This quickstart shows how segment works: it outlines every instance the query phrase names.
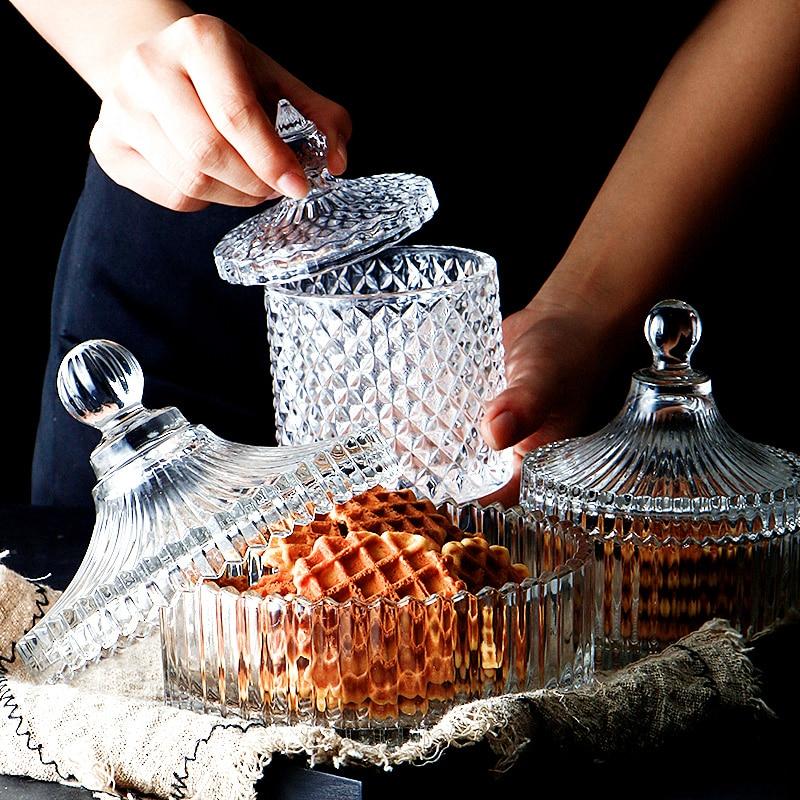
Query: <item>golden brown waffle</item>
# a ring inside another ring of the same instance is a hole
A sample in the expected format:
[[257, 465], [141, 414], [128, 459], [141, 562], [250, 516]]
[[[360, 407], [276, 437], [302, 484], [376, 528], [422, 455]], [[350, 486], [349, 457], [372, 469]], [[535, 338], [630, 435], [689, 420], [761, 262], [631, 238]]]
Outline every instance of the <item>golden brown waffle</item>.
[[250, 585], [247, 576], [243, 575], [232, 578], [228, 577], [222, 577], [216, 583], [221, 587], [231, 587], [242, 593], [250, 590], [258, 593], [263, 597], [273, 594], [292, 595], [297, 594], [292, 579], [291, 570], [284, 569], [274, 573], [268, 573], [262, 576], [257, 583]]
[[292, 595], [296, 594], [296, 589], [293, 582], [291, 570], [284, 569], [271, 574], [269, 573], [262, 576], [259, 581], [251, 586], [250, 590], [258, 593], [263, 597], [273, 594], [286, 595]]
[[430, 539], [420, 535], [388, 531], [380, 535], [366, 531], [353, 531], [343, 538], [339, 536], [322, 536], [316, 540], [308, 557], [298, 560], [293, 570], [294, 583], [299, 593], [311, 601], [327, 597], [342, 602], [352, 599], [367, 601], [380, 597], [397, 600], [407, 597], [425, 599], [435, 593], [445, 596], [451, 596], [464, 587], [462, 583], [454, 579], [447, 570], [441, 555], [433, 550]]
[[297, 560], [309, 554], [316, 539], [325, 535], [342, 535], [341, 526], [339, 522], [327, 516], [314, 520], [310, 524], [296, 527], [288, 537], [273, 537], [264, 554], [263, 561], [264, 565], [278, 570], [291, 570]]
[[487, 585], [498, 589], [508, 582], [520, 582], [529, 576], [529, 569], [522, 563], [511, 564], [509, 549], [498, 545], [489, 546], [488, 542], [481, 536], [474, 536], [448, 542], [442, 547], [442, 554], [452, 574], [464, 581], [469, 591], [476, 592]]
[[363, 530], [379, 534], [388, 531], [395, 531], [426, 536], [440, 548], [449, 539], [460, 540], [466, 535], [444, 515], [438, 512], [435, 506], [427, 499], [418, 499], [411, 490], [390, 491], [378, 486], [355, 497], [348, 502], [337, 506], [332, 516], [344, 521], [350, 531]]

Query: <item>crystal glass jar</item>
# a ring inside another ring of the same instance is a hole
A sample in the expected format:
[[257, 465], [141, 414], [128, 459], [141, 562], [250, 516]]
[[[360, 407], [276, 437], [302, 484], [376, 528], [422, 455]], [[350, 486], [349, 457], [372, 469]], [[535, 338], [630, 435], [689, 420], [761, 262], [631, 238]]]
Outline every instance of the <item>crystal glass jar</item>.
[[256, 447], [224, 441], [202, 425], [191, 425], [176, 407], [151, 411], [142, 406], [143, 377], [139, 364], [128, 350], [112, 342], [96, 339], [77, 346], [65, 356], [58, 375], [58, 392], [70, 415], [102, 431], [102, 439], [90, 458], [98, 480], [93, 492], [97, 517], [87, 552], [73, 580], [40, 622], [19, 641], [18, 650], [24, 662], [40, 677], [52, 680], [68, 677], [77, 670], [128, 645], [157, 628], [159, 609], [203, 576], [213, 578], [225, 574], [261, 573], [260, 556], [273, 536], [287, 536], [296, 524], [306, 524], [314, 515], [381, 482], [391, 482], [397, 477], [397, 464], [380, 435], [367, 429], [347, 438], [296, 448]]
[[616, 666], [662, 648], [714, 616], [726, 618], [745, 635], [757, 633], [800, 605], [800, 456], [743, 439], [724, 422], [714, 401], [708, 376], [692, 368], [689, 360], [702, 332], [697, 311], [681, 301], [663, 301], [650, 310], [644, 330], [653, 353], [653, 366], [635, 373], [623, 411], [606, 427], [593, 435], [549, 444], [525, 456], [522, 469], [521, 504], [593, 530], [599, 571], [597, 582], [597, 645], [604, 666]]
[[433, 724], [451, 706], [468, 700], [547, 687], [569, 689], [590, 681], [593, 674], [593, 551], [587, 535], [579, 529], [548, 521], [541, 515], [523, 515], [520, 509], [447, 504], [440, 509], [465, 532], [481, 532], [490, 543], [507, 547], [512, 561], [526, 563], [532, 576], [522, 582], [444, 597], [434, 594], [423, 601], [408, 597], [396, 602], [382, 597], [367, 603], [268, 596], [203, 581], [196, 591], [182, 593], [174, 604], [162, 610], [166, 702], [182, 707], [280, 724], [301, 723], [332, 726], [352, 732], [410, 728]]
[[394, 247], [345, 267], [266, 289], [272, 373], [275, 390], [276, 425], [282, 445], [299, 445], [346, 434], [365, 426], [376, 427], [394, 445], [402, 474], [416, 490], [439, 503], [447, 497], [474, 498], [502, 486], [510, 477], [507, 457], [490, 449], [479, 433], [484, 398], [492, 398], [504, 388], [501, 325], [495, 260], [483, 253], [452, 247]]
[[431, 218], [438, 204], [429, 180], [413, 175], [384, 175], [345, 180], [334, 178], [325, 168], [326, 142], [315, 126], [282, 100], [275, 125], [305, 167], [312, 191], [301, 201], [286, 199], [229, 232], [214, 251], [220, 275], [231, 283], [264, 285], [274, 389], [276, 427], [281, 444], [302, 445], [327, 436], [343, 436], [365, 425], [374, 425], [394, 446], [404, 477], [416, 491], [438, 502], [450, 497], [463, 502], [493, 492], [511, 479], [511, 453], [496, 453], [483, 441], [478, 427], [486, 403], [506, 387], [496, 266], [491, 256], [462, 248], [392, 246]]

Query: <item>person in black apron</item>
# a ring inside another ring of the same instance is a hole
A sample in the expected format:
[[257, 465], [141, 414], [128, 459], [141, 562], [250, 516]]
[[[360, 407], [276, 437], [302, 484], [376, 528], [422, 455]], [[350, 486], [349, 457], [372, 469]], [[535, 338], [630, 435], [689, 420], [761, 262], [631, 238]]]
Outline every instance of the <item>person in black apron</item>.
[[[192, 14], [180, 4], [151, 4], [180, 19], [164, 20], [151, 8], [154, 24], [171, 23], [121, 60], [114, 88], [103, 85], [106, 76], [79, 59], [75, 65], [104, 99], [91, 139], [93, 151], [84, 186], [61, 250], [53, 296], [50, 344], [33, 462], [32, 501], [38, 505], [78, 506], [91, 504], [92, 473], [87, 457], [98, 441], [98, 432], [69, 419], [54, 390], [60, 361], [75, 344], [90, 338], [107, 338], [123, 344], [141, 361], [146, 380], [144, 402], [150, 407], [177, 405], [191, 421], [206, 423], [218, 434], [233, 440], [265, 444], [273, 438], [267, 345], [261, 293], [228, 286], [218, 277], [211, 255], [216, 242], [230, 229], [282, 194], [302, 197], [309, 187], [291, 150], [279, 139], [265, 110], [286, 94], [328, 135], [329, 167], [336, 174], [344, 170], [350, 122], [345, 110], [307, 88], [218, 18]], [[55, 16], [38, 22], [45, 28], [68, 23]], [[236, 90], [237, 109], [226, 107]], [[62, 11], [69, 16], [72, 4], [66, 2]]]
[[[265, 442], [271, 417], [261, 293], [224, 285], [213, 268], [210, 252], [222, 235], [279, 193], [301, 196], [303, 179], [277, 145], [263, 113], [256, 122], [224, 91], [208, 94], [210, 85], [242, 67], [219, 67], [219, 51], [240, 53], [253, 83], [249, 90], [267, 108], [284, 94], [330, 136], [332, 170], [344, 169], [349, 123], [343, 109], [313, 93], [217, 19], [195, 15], [179, 2], [144, 2], [129, 20], [83, 14], [80, 25], [98, 25], [98, 42], [132, 28], [138, 32], [121, 72], [98, 70], [90, 52], [70, 39], [76, 5], [89, 12], [95, 0], [66, 0], [43, 16], [21, 0], [16, 4], [105, 99], [91, 142], [99, 164], [93, 160], [62, 250], [54, 294], [51, 342], [34, 463], [33, 502], [42, 504], [87, 505], [92, 477], [86, 461], [98, 434], [72, 421], [61, 408], [53, 388], [60, 359], [75, 343], [94, 336], [118, 340], [141, 360], [146, 377], [146, 405], [175, 405], [227, 438]], [[754, 4], [744, 0], [720, 0], [677, 53], [655, 90], [634, 131], [561, 261], [529, 305], [505, 321], [509, 389], [488, 405], [483, 434], [495, 448], [514, 446], [518, 452], [572, 433], [591, 396], [585, 389], [610, 347], [639, 322], [694, 238], [775, 126], [797, 90], [800, 71], [800, 31], [793, 3]], [[192, 133], [199, 113], [205, 113], [225, 133], [223, 154]], [[190, 108], [169, 100], [176, 60], [189, 77]], [[486, 169], [507, 168], [488, 152]], [[142, 25], [143, 9], [153, 14], [152, 29]], [[191, 57], [181, 58], [180, 42], [191, 45]], [[238, 124], [248, 130], [248, 141], [231, 129]], [[185, 125], [175, 121], [175, 110], [183, 110]], [[186, 173], [187, 157], [197, 168]]]

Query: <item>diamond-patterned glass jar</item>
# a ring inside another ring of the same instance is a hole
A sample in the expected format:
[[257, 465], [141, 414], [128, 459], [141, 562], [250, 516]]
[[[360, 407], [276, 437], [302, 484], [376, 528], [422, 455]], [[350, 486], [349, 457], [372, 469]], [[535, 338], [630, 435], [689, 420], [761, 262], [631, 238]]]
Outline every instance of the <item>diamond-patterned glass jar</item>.
[[406, 481], [420, 493], [438, 501], [451, 497], [461, 502], [481, 497], [502, 486], [511, 476], [511, 454], [494, 454], [482, 439], [478, 426], [485, 404], [505, 387], [496, 265], [486, 254], [453, 247], [402, 247], [394, 246], [430, 219], [439, 205], [430, 180], [411, 174], [386, 174], [354, 179], [338, 179], [326, 170], [326, 137], [284, 99], [278, 105], [276, 129], [303, 166], [311, 189], [302, 200], [284, 199], [230, 231], [213, 251], [220, 276], [230, 283], [265, 286], [275, 394], [276, 426], [281, 444], [309, 443], [335, 432], [344, 434], [371, 420], [394, 444]]
[[266, 296], [277, 428], [281, 445], [300, 445], [374, 425], [394, 444], [403, 476], [420, 492], [438, 502], [450, 497], [462, 501], [488, 494], [510, 480], [511, 466], [508, 454], [493, 452], [483, 440], [478, 429], [485, 401], [504, 389], [504, 363], [496, 265], [490, 256], [467, 249], [423, 246], [392, 248], [343, 268], [312, 276], [294, 283], [267, 287]]

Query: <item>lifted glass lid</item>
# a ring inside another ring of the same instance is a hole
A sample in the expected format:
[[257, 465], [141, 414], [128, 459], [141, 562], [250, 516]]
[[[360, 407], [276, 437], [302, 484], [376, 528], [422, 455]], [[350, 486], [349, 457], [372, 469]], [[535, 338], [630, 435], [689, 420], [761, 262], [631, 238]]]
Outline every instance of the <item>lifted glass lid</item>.
[[214, 256], [220, 276], [230, 283], [250, 285], [287, 282], [342, 266], [380, 251], [405, 238], [431, 219], [439, 204], [429, 179], [412, 174], [386, 174], [350, 179], [335, 178], [327, 169], [327, 140], [314, 124], [301, 115], [286, 99], [278, 104], [276, 129], [281, 137], [294, 151], [310, 185], [309, 195], [299, 200], [286, 198], [231, 230], [214, 249]]
[[74, 579], [43, 619], [20, 641], [18, 649], [26, 665], [50, 679], [66, 676], [155, 629], [159, 608], [168, 605], [177, 592], [204, 578], [215, 578], [233, 571], [261, 573], [260, 556], [272, 536], [288, 536], [295, 524], [301, 524], [381, 482], [391, 484], [397, 477], [397, 463], [382, 437], [371, 429], [347, 438], [296, 447], [257, 447], [225, 441], [203, 426], [190, 424], [176, 407], [150, 411], [142, 406], [143, 377], [139, 363], [128, 350], [108, 340], [92, 340], [77, 346], [62, 360], [57, 385], [62, 403], [73, 417], [100, 430], [102, 438], [90, 459], [98, 481], [93, 491], [97, 517], [88, 550]]
[[692, 368], [690, 360], [702, 332], [698, 313], [684, 301], [668, 300], [658, 303], [648, 314], [644, 331], [653, 354], [653, 366], [636, 372], [623, 410], [609, 425], [593, 435], [552, 443], [529, 453], [523, 461], [522, 501], [526, 506], [604, 529], [628, 530], [619, 520], [647, 519], [646, 532], [668, 536], [679, 530], [671, 522], [700, 522], [684, 528], [684, 534], [703, 539], [792, 532], [800, 526], [800, 457], [777, 448], [750, 442], [731, 429], [721, 416], [714, 401], [708, 376]]

